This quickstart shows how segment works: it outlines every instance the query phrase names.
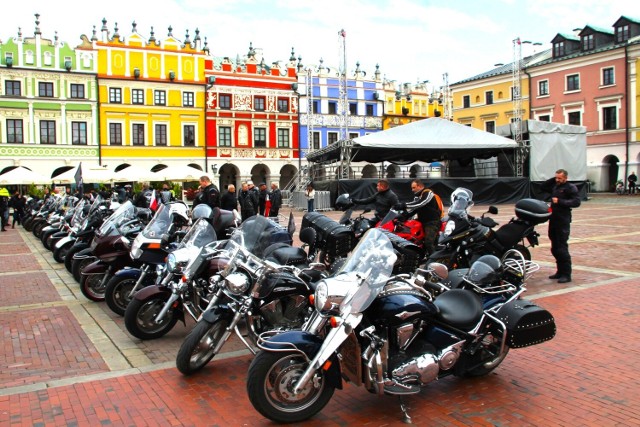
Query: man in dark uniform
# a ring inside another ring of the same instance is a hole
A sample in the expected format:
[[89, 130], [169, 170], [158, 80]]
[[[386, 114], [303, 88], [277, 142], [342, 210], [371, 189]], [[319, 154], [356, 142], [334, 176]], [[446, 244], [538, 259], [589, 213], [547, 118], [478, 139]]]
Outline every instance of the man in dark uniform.
[[259, 191], [258, 190], [259, 210], [259, 214], [264, 216], [265, 215], [266, 207], [266, 203], [269, 198], [270, 194], [268, 190], [267, 189], [266, 183], [263, 182], [258, 185]]
[[377, 192], [371, 196], [363, 199], [352, 199], [352, 202], [357, 205], [366, 205], [375, 202], [375, 217], [369, 220], [372, 227], [374, 227], [379, 221], [383, 219], [393, 206], [398, 204], [399, 201], [397, 196], [390, 188], [388, 180], [380, 179], [377, 184]]
[[544, 182], [541, 187], [543, 190], [551, 193], [551, 208], [552, 212], [549, 223], [548, 234], [551, 241], [551, 252], [556, 260], [557, 270], [555, 274], [548, 277], [551, 279], [557, 279], [559, 283], [566, 283], [571, 282], [572, 267], [571, 258], [568, 247], [568, 240], [570, 235], [571, 209], [579, 207], [581, 203], [577, 187], [567, 181], [568, 175], [567, 170], [560, 169], [555, 172], [555, 177]]
[[279, 210], [282, 205], [282, 196], [281, 191], [278, 187], [278, 184], [272, 181], [271, 186], [271, 194], [270, 198], [271, 204], [269, 215], [271, 217], [278, 217]]
[[635, 172], [632, 171], [627, 180], [628, 180], [628, 190], [629, 194], [635, 194], [636, 190], [637, 177], [635, 173]]
[[442, 210], [435, 194], [431, 189], [425, 188], [424, 183], [419, 179], [414, 179], [411, 183], [411, 189], [414, 194], [414, 200], [407, 203], [399, 203], [395, 208], [406, 210], [410, 217], [417, 213], [417, 219], [422, 225], [425, 233], [424, 246], [426, 255], [431, 254], [435, 249], [436, 239], [441, 226]]
[[250, 217], [256, 215], [258, 211], [258, 197], [256, 192], [249, 189], [248, 183], [243, 182], [241, 190], [238, 196], [238, 201], [240, 206], [241, 212], [242, 221], [244, 221]]
[[213, 184], [208, 176], [204, 175], [200, 177], [200, 191], [193, 204], [193, 208], [199, 204], [204, 203], [208, 205], [212, 208], [220, 207], [220, 195], [217, 187]]

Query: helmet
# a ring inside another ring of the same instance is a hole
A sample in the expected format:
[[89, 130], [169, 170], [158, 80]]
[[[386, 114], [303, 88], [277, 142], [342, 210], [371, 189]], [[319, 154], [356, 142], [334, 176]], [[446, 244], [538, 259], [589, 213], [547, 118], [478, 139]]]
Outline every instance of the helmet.
[[200, 218], [204, 218], [210, 220], [214, 218], [214, 214], [213, 210], [209, 205], [202, 203], [193, 208], [191, 215], [194, 222]]
[[350, 200], [348, 192], [337, 197], [335, 205], [338, 210], [345, 210], [352, 206], [353, 206], [353, 202]]
[[501, 262], [495, 255], [484, 255], [476, 259], [463, 279], [475, 287], [485, 291], [492, 290], [500, 279]]
[[457, 200], [461, 198], [463, 198], [470, 202], [471, 202], [473, 198], [473, 194], [470, 190], [460, 187], [458, 188], [452, 192], [451, 196], [451, 200], [452, 204]]
[[[184, 202], [177, 201], [179, 202], [171, 202], [166, 206], [170, 209], [169, 211], [173, 222], [180, 225], [184, 225], [188, 223], [189, 219], [188, 214], [188, 208]], [[198, 205], [197, 208], [202, 205]]]

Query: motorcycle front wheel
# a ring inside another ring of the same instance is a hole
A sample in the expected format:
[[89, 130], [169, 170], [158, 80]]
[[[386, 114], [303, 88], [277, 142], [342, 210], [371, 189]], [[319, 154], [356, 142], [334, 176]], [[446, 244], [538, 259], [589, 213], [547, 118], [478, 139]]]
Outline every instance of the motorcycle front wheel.
[[129, 295], [134, 287], [138, 279], [134, 277], [121, 277], [117, 276], [112, 277], [107, 284], [105, 291], [105, 300], [109, 308], [115, 313], [121, 316], [124, 316], [127, 307], [132, 299]]
[[82, 275], [80, 285], [80, 289], [83, 295], [92, 301], [100, 302], [105, 300], [105, 290], [106, 286], [104, 283], [105, 273], [103, 274]]
[[60, 230], [49, 230], [47, 231], [42, 233], [41, 238], [42, 243], [44, 248], [48, 250], [51, 250], [51, 243], [53, 234], [54, 234]]
[[67, 242], [64, 246], [60, 247], [56, 247], [53, 252], [53, 257], [55, 261], [59, 263], [63, 263], [67, 254], [73, 245], [73, 242]]
[[65, 255], [63, 260], [66, 268], [69, 273], [73, 273], [72, 266], [73, 260], [73, 256], [77, 253], [85, 249], [89, 248], [89, 244], [85, 243], [81, 243], [79, 244], [74, 244]]
[[72, 274], [75, 280], [80, 284], [82, 280], [82, 272], [84, 268], [88, 265], [92, 264], [95, 260], [95, 258], [91, 257], [90, 258], [72, 259]]
[[159, 323], [154, 320], [162, 309], [170, 296], [163, 294], [156, 294], [144, 300], [134, 299], [126, 307], [124, 318], [126, 327], [130, 334], [140, 339], [145, 340], [159, 338], [168, 333], [175, 325], [178, 320], [175, 310], [169, 309]]
[[204, 368], [213, 358], [217, 354], [213, 351], [225, 333], [228, 323], [226, 320], [219, 320], [214, 323], [207, 322], [206, 320], [200, 320], [189, 333], [182, 344], [177, 355], [176, 361], [176, 365], [179, 371], [185, 375], [190, 375]]
[[308, 366], [308, 362], [301, 354], [294, 352], [270, 352], [260, 351], [250, 365], [247, 377], [247, 386], [248, 396], [255, 409], [264, 416], [274, 421], [284, 423], [293, 423], [305, 420], [313, 416], [322, 410], [330, 400], [336, 388], [328, 384], [322, 370], [317, 370], [314, 375], [297, 395], [293, 393], [293, 388]]

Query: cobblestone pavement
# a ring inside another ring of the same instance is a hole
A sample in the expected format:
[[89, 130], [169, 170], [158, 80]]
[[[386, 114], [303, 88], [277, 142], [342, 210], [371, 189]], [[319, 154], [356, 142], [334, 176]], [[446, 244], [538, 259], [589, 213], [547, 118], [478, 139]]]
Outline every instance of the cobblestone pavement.
[[[110, 312], [104, 303], [89, 302], [80, 292], [77, 283], [32, 234], [19, 227], [0, 234], [0, 332], [3, 343], [0, 349], [0, 425], [68, 426], [121, 425], [266, 425], [271, 424], [252, 408], [245, 393], [245, 378], [251, 355], [238, 341], [230, 342], [213, 362], [199, 374], [184, 378], [175, 368], [175, 354], [193, 322], [178, 325], [168, 336], [147, 342], [132, 338], [127, 332], [120, 317]], [[544, 224], [539, 227], [541, 246], [532, 249], [533, 257], [542, 267], [529, 282], [527, 296], [553, 312], [559, 332], [554, 340], [540, 345], [513, 351], [492, 375], [474, 380], [449, 378], [430, 384], [421, 393], [406, 399], [414, 424], [434, 426], [520, 426], [524, 425], [601, 426], [640, 426], [640, 395], [634, 370], [640, 361], [640, 316], [637, 309], [640, 293], [640, 231], [634, 226], [640, 223], [640, 196], [594, 195], [574, 212], [570, 249], [574, 263], [573, 282], [561, 286], [546, 277], [555, 271]], [[398, 398], [376, 396], [347, 384], [308, 425], [359, 425], [378, 426], [402, 424]], [[513, 215], [513, 205], [501, 205], [496, 220], [505, 224]], [[473, 214], [481, 214], [487, 206], [475, 206]], [[302, 212], [295, 212], [296, 224], [300, 225]], [[327, 212], [328, 216], [337, 218], [341, 213]]]

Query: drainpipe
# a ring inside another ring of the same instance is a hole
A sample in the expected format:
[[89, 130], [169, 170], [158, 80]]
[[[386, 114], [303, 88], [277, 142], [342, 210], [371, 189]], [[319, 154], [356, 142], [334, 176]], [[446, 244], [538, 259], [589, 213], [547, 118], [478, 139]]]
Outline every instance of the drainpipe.
[[629, 94], [629, 73], [628, 54], [628, 50], [629, 42], [625, 46], [625, 99], [627, 103], [625, 110], [625, 171], [624, 180], [627, 185], [629, 184], [626, 181], [629, 174], [629, 147], [630, 141], [629, 118], [629, 111], [630, 107]]
[[[100, 128], [100, 112], [101, 108], [100, 93], [100, 85], [99, 83], [100, 79], [96, 74], [96, 80], [97, 102], [96, 115], [98, 116], [93, 118], [97, 123], [97, 135], [96, 135], [98, 146], [98, 157], [99, 165], [102, 166], [102, 142], [100, 136], [101, 129]], [[108, 141], [108, 136], [106, 142]]]

